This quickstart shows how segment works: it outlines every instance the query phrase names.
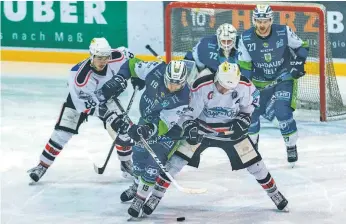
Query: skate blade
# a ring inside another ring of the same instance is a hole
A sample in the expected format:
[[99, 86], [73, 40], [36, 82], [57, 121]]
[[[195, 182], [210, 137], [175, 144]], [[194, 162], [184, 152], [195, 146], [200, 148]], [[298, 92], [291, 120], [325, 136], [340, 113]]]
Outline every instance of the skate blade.
[[291, 169], [292, 168], [296, 167], [295, 166], [295, 162], [290, 162]]
[[289, 209], [287, 205], [286, 207], [281, 210], [283, 212], [289, 212]]
[[130, 216], [127, 220], [129, 222], [140, 222], [142, 219], [148, 217], [141, 211], [138, 217], [134, 217]]

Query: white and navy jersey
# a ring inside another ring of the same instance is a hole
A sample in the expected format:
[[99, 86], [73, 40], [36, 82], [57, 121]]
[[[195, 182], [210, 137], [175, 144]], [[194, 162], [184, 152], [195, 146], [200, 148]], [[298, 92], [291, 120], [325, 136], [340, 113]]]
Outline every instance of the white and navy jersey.
[[257, 35], [254, 28], [251, 28], [243, 32], [238, 47], [238, 62], [241, 68], [242, 74], [253, 81], [256, 86], [262, 88], [282, 74], [279, 72], [284, 68], [288, 68], [289, 71], [291, 66], [290, 63], [291, 59], [296, 55], [306, 59], [308, 55], [308, 45], [293, 32], [288, 26], [284, 25], [272, 24], [270, 35], [264, 38]]
[[187, 110], [177, 124], [181, 126], [186, 120], [197, 119], [203, 132], [223, 132], [229, 130], [231, 121], [241, 112], [249, 114], [252, 114], [255, 108], [259, 106], [259, 92], [252, 83], [246, 77], [241, 77], [241, 80], [233, 92], [224, 95], [218, 92], [214, 83], [214, 75], [212, 74], [201, 77], [194, 82], [191, 91], [191, 98], [189, 106], [189, 110]]
[[99, 116], [104, 116], [99, 112], [100, 106], [104, 106], [105, 102], [105, 99], [101, 90], [102, 86], [115, 75], [116, 75], [122, 64], [124, 64], [127, 60], [134, 56], [124, 47], [120, 47], [112, 51], [111, 59], [106, 66], [103, 71], [99, 72], [95, 71], [91, 66], [91, 60], [90, 58], [83, 61], [74, 66], [71, 70], [68, 82], [69, 89], [69, 93], [76, 110], [90, 115]]

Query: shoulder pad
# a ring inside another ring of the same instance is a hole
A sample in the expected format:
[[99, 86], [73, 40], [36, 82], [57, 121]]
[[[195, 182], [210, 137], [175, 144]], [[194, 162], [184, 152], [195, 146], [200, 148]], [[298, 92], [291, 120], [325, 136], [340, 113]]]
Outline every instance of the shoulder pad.
[[[81, 86], [85, 85], [86, 82], [88, 78], [87, 78], [90, 74], [91, 70], [92, 72], [90, 65], [91, 61], [90, 60], [86, 60], [88, 61], [85, 61], [81, 64], [80, 64], [75, 77], [76, 84], [77, 86]], [[76, 67], [75, 65], [74, 69]], [[72, 69], [71, 71], [73, 71]]]
[[205, 43], [208, 47], [209, 48], [213, 48], [217, 49], [218, 47], [217, 39], [216, 35], [210, 35], [212, 36], [207, 36], [203, 38], [202, 38], [200, 42], [204, 45]]
[[199, 78], [193, 82], [192, 89], [193, 90], [195, 91], [203, 86], [210, 84], [210, 82], [214, 82], [214, 79], [215, 75], [213, 74], [209, 74], [211, 75], [206, 75]]
[[254, 32], [254, 27], [253, 27], [249, 29], [244, 31], [241, 36], [241, 38], [244, 40], [242, 41], [246, 41], [250, 40], [251, 42], [251, 37]]
[[113, 62], [122, 60], [124, 58], [124, 54], [121, 52], [117, 50], [113, 50], [111, 54], [111, 60], [108, 62]]

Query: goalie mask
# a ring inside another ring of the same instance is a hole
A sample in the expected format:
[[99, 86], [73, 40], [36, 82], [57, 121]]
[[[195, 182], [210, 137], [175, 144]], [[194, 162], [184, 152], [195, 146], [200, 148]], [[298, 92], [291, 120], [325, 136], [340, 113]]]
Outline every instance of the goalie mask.
[[233, 25], [227, 23], [223, 23], [225, 24], [220, 25], [216, 32], [217, 39], [219, 47], [223, 49], [224, 51], [229, 52], [235, 47], [237, 32]]
[[106, 65], [110, 59], [112, 50], [108, 42], [105, 38], [93, 38], [90, 44], [89, 49], [90, 52], [92, 65], [98, 70], [102, 70]]
[[185, 86], [187, 78], [187, 67], [184, 61], [179, 61], [173, 60], [167, 64], [166, 70], [164, 76], [164, 82], [166, 87], [170, 92], [174, 92], [179, 90], [183, 88]]
[[[217, 70], [214, 82], [229, 91], [224, 91], [223, 94], [233, 91], [237, 86], [240, 80], [240, 71], [238, 65], [234, 63], [223, 62], [223, 63], [219, 65], [218, 70]], [[219, 92], [221, 91], [218, 88]]]

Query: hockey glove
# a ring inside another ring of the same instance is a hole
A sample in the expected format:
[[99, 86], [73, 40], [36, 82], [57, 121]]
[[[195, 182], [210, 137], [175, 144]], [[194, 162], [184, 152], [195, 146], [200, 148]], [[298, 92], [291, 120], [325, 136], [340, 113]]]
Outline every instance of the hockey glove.
[[231, 121], [230, 130], [231, 131], [233, 131], [233, 133], [229, 135], [232, 140], [237, 140], [244, 136], [248, 134], [248, 130], [251, 123], [251, 118], [249, 114], [241, 113], [240, 113]]
[[290, 72], [293, 78], [295, 79], [299, 79], [300, 77], [304, 76], [306, 72], [305, 73], [304, 68], [305, 60], [307, 59], [297, 56], [296, 58], [291, 60], [290, 65], [291, 63], [292, 68]]
[[143, 125], [132, 125], [128, 131], [128, 135], [135, 141], [137, 142], [141, 140], [141, 136], [146, 140], [150, 138], [150, 137], [154, 135], [157, 129], [155, 125], [150, 123]]
[[126, 134], [129, 127], [129, 123], [125, 121], [124, 116], [122, 115], [117, 116], [114, 112], [110, 114], [105, 118], [107, 124], [109, 124], [109, 125], [116, 133], [121, 134]]
[[203, 137], [203, 136], [198, 133], [199, 126], [197, 122], [193, 120], [188, 120], [183, 123], [183, 137], [186, 137], [186, 141], [191, 145], [196, 145], [202, 141]]
[[113, 97], [117, 97], [125, 90], [127, 86], [127, 82], [122, 76], [118, 75], [114, 75], [112, 79], [108, 80], [102, 87], [101, 89], [106, 101], [112, 98]]
[[131, 83], [132, 83], [134, 90], [137, 86], [138, 88], [138, 90], [142, 90], [145, 86], [145, 81], [139, 78], [132, 77], [131, 79]]

